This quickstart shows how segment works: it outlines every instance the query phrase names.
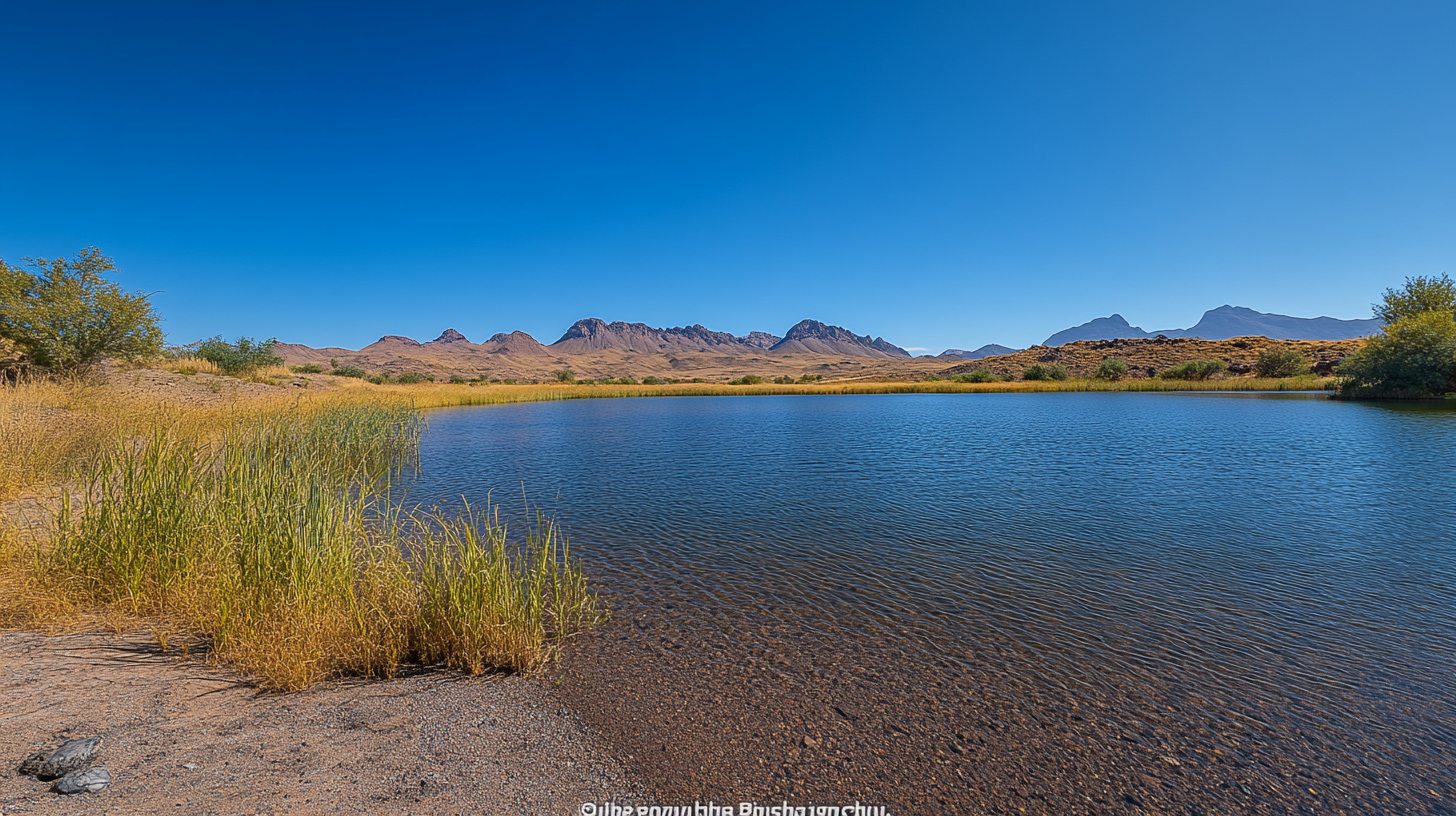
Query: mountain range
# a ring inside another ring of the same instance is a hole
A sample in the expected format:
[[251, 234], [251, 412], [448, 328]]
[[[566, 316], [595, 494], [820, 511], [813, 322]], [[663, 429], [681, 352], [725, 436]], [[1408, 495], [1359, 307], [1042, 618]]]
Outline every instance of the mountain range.
[[546, 346], [524, 332], [499, 333], [480, 343], [474, 343], [452, 327], [427, 343], [389, 334], [361, 349], [318, 348], [279, 342], [274, 348], [289, 365], [359, 366], [373, 372], [435, 371], [482, 376], [535, 378], [566, 367], [589, 377], [658, 375], [665, 376], [724, 372], [755, 373], [789, 373], [821, 368], [825, 374], [856, 372], [891, 361], [911, 359], [909, 353], [879, 337], [859, 336], [844, 328], [806, 319], [789, 328], [782, 336], [756, 331], [740, 337], [699, 326], [656, 328], [643, 324], [587, 318], [575, 322], [558, 340]]
[[[587, 318], [574, 322], [558, 340], [546, 346], [522, 331], [495, 334], [481, 344], [472, 342], [456, 329], [448, 329], [426, 343], [392, 334], [358, 350], [279, 343], [274, 347], [289, 365], [350, 366], [392, 373], [415, 371], [498, 378], [550, 378], [555, 371], [569, 369], [586, 378], [615, 378], [623, 376], [694, 377], [760, 375], [874, 376], [913, 363], [912, 369], [932, 373], [938, 366], [1019, 354], [1021, 350], [991, 343], [972, 351], [949, 349], [937, 356], [911, 357], [908, 351], [884, 340], [813, 320], [801, 320], [781, 336], [756, 330], [740, 337], [700, 326], [657, 328], [643, 324]], [[1372, 334], [1380, 328], [1377, 320], [1306, 319], [1257, 312], [1247, 308], [1224, 306], [1206, 312], [1196, 325], [1186, 330], [1145, 331], [1116, 314], [1053, 334], [1044, 345], [1053, 347], [1081, 340], [1145, 339], [1158, 337], [1220, 340], [1257, 335], [1280, 340], [1346, 340]]]
[[1208, 340], [1221, 340], [1245, 336], [1258, 336], [1283, 340], [1323, 340], [1330, 341], [1354, 339], [1375, 334], [1382, 324], [1377, 319], [1345, 320], [1327, 317], [1305, 318], [1258, 312], [1248, 308], [1225, 305], [1205, 312], [1197, 324], [1190, 328], [1159, 330], [1150, 332], [1129, 324], [1120, 314], [1095, 319], [1084, 324], [1060, 331], [1050, 336], [1042, 345], [1057, 346], [1073, 341], [1152, 338], [1160, 335], [1170, 338], [1194, 338]]

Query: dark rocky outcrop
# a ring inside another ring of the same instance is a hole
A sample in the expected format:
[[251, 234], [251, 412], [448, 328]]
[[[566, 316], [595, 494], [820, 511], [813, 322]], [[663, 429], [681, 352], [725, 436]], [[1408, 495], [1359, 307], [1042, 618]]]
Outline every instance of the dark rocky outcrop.
[[767, 350], [782, 340], [783, 338], [769, 333], [757, 331], [752, 331], [748, 335], [738, 338], [748, 345]]
[[431, 343], [469, 343], [466, 337], [458, 331], [452, 328], [448, 328], [438, 337]]

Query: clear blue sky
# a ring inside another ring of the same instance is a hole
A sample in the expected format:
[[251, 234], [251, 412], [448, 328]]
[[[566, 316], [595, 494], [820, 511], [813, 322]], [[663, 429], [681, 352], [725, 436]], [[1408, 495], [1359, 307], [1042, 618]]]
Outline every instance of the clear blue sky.
[[1037, 343], [1054, 331], [1117, 311], [1145, 329], [1190, 326], [1204, 310], [1226, 303], [1301, 316], [1366, 317], [1380, 290], [1409, 276], [1456, 270], [1456, 2], [787, 2], [356, 3], [138, 3], [0, 2], [0, 259], [59, 255], [94, 244], [117, 260], [126, 288], [153, 291], [174, 343], [222, 333], [355, 348], [388, 333], [428, 339], [453, 326], [475, 340], [516, 328], [551, 343], [578, 317], [777, 333], [806, 316], [928, 350]]

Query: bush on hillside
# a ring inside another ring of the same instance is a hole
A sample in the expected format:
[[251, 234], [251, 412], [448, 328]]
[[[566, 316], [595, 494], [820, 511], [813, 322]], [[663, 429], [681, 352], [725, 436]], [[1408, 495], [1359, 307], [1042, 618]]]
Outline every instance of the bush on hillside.
[[357, 366], [347, 365], [340, 367], [336, 366], [327, 373], [331, 375], [358, 379], [362, 379], [366, 377], [365, 370]]
[[1310, 364], [1308, 359], [1303, 355], [1291, 349], [1268, 349], [1260, 353], [1255, 364], [1255, 372], [1259, 377], [1272, 378], [1287, 378], [1308, 372]]
[[1108, 358], [1101, 361], [1093, 376], [1098, 379], [1113, 382], [1119, 381], [1127, 376], [1128, 366], [1124, 361]]
[[283, 360], [273, 352], [276, 340], [257, 341], [247, 337], [239, 337], [234, 343], [228, 343], [219, 335], [210, 339], [193, 344], [184, 348], [194, 356], [213, 363], [225, 374], [234, 375], [270, 366], [281, 365]]
[[730, 381], [729, 385], [755, 385], [763, 383], [763, 378], [755, 375], [745, 375], [743, 377]]
[[70, 259], [26, 259], [33, 273], [0, 261], [0, 340], [8, 341], [6, 357], [58, 372], [83, 372], [108, 357], [132, 362], [155, 356], [162, 351], [163, 335], [148, 295], [124, 292], [105, 275], [116, 270], [113, 261], [91, 246]]
[[557, 381], [563, 383], [570, 383], [575, 382], [576, 379], [574, 371], [567, 369], [562, 369], [553, 373]]
[[1004, 378], [985, 369], [980, 369], [975, 371], [962, 373], [954, 375], [951, 379], [956, 382], [963, 383], [988, 383], [1005, 381]]
[[1166, 379], [1192, 381], [1206, 380], [1227, 370], [1228, 364], [1221, 360], [1195, 360], [1178, 364], [1160, 374], [1159, 377]]
[[411, 372], [401, 373], [394, 381], [400, 384], [416, 384], [426, 382], [434, 382], [435, 379], [433, 375]]
[[1023, 379], [1029, 381], [1064, 381], [1070, 378], [1069, 372], [1065, 366], [1052, 364], [1033, 364], [1025, 367], [1023, 374]]

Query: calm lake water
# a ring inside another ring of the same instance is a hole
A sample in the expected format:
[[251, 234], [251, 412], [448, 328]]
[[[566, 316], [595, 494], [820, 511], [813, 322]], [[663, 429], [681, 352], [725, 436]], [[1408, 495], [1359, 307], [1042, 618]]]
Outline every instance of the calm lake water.
[[1456, 813], [1456, 414], [1439, 406], [1348, 404], [1310, 395], [1162, 394], [993, 394], [593, 400], [431, 411], [413, 500], [494, 497], [508, 517], [528, 501], [560, 517], [616, 617], [583, 642], [569, 683], [583, 710], [660, 789], [689, 797], [733, 789], [825, 799], [850, 792], [909, 812], [996, 809], [1068, 812], [1131, 808], [1390, 811]]

